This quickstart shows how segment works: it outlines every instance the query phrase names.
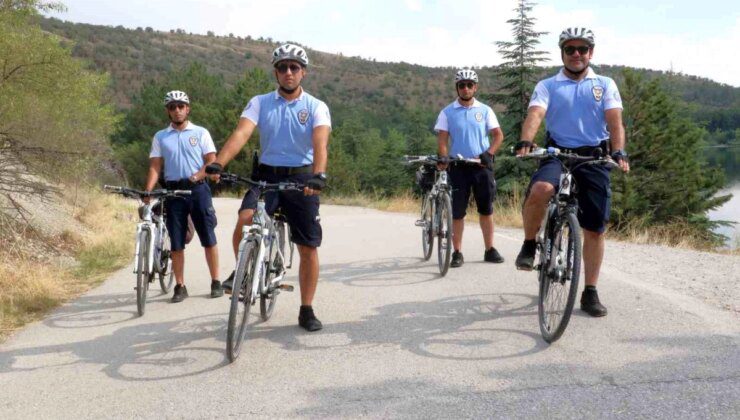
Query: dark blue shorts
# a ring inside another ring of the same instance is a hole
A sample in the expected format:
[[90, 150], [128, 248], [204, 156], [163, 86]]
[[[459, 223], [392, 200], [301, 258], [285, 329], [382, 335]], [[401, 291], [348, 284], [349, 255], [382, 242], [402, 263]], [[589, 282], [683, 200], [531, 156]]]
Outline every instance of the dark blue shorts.
[[[587, 165], [578, 169], [573, 173], [578, 190], [577, 197], [579, 206], [578, 219], [581, 227], [587, 230], [599, 233], [604, 232], [610, 215], [611, 196], [610, 179], [610, 170], [603, 166], [595, 165]], [[544, 181], [554, 186], [557, 192], [562, 168], [559, 162], [554, 159], [548, 159], [541, 162], [540, 166], [533, 176], [526, 194], [536, 181]]]
[[171, 250], [176, 251], [183, 250], [185, 246], [185, 240], [188, 227], [187, 216], [191, 216], [196, 231], [203, 247], [210, 247], [217, 244], [215, 229], [217, 222], [215, 211], [212, 202], [211, 192], [208, 184], [204, 183], [192, 187], [192, 195], [185, 197], [175, 197], [166, 200], [166, 209], [167, 215], [166, 222], [171, 241]]
[[[320, 246], [322, 241], [322, 230], [319, 211], [320, 203], [319, 196], [307, 196], [301, 191], [284, 191], [280, 192], [273, 191], [265, 193], [265, 208], [271, 216], [279, 207], [289, 225], [293, 242], [300, 245], [316, 248]], [[305, 184], [314, 174], [307, 174], [282, 175], [268, 174], [261, 174], [253, 177], [269, 183], [282, 182], [295, 182]], [[239, 212], [246, 209], [256, 209], [258, 200], [259, 192], [255, 187], [245, 193]]]
[[451, 165], [448, 171], [452, 194], [453, 219], [461, 219], [465, 217], [471, 191], [472, 190], [477, 206], [477, 210], [480, 215], [487, 216], [493, 214], [493, 202], [495, 198], [496, 190], [496, 186], [493, 171], [476, 165], [464, 164]]

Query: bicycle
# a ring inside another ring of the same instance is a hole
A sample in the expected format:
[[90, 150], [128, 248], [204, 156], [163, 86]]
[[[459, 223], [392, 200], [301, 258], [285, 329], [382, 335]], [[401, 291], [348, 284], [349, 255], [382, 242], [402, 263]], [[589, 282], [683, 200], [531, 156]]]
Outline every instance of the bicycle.
[[[170, 240], [166, 225], [166, 215], [164, 203], [166, 199], [191, 195], [191, 191], [185, 190], [172, 190], [160, 189], [149, 192], [117, 186], [104, 185], [104, 190], [141, 201], [138, 211], [140, 220], [136, 228], [136, 232], [134, 272], [137, 278], [136, 288], [137, 308], [140, 317], [145, 313], [146, 299], [149, 285], [157, 274], [162, 292], [166, 294], [170, 291], [174, 281], [172, 268], [171, 249]], [[148, 204], [141, 200], [145, 197], [153, 198]]]
[[[440, 158], [433, 156], [404, 156], [406, 164], [422, 163], [417, 173], [422, 175], [416, 179], [430, 188], [422, 197], [421, 210], [421, 218], [415, 222], [416, 226], [422, 227], [422, 245], [423, 257], [425, 261], [430, 259], [433, 249], [433, 244], [435, 237], [437, 241], [438, 267], [442, 278], [446, 275], [450, 265], [452, 250], [452, 188], [449, 183], [447, 171], [438, 169], [437, 164], [459, 162], [471, 164], [480, 164], [480, 159], [465, 159], [460, 157], [450, 158]], [[424, 181], [425, 176], [434, 172], [434, 182]]]
[[583, 165], [603, 165], [614, 169], [618, 164], [608, 157], [585, 156], [569, 153], [565, 153], [554, 147], [548, 147], [520, 156], [525, 159], [556, 159], [562, 166], [558, 190], [549, 200], [546, 212], [536, 237], [538, 259], [534, 269], [538, 271], [539, 290], [538, 307], [538, 317], [540, 330], [544, 340], [550, 344], [562, 336], [569, 322], [577, 293], [579, 284], [581, 257], [581, 232], [578, 218], [577, 186], [572, 173]]
[[[227, 332], [227, 355], [231, 363], [237, 359], [243, 343], [250, 311], [259, 295], [260, 301], [260, 314], [263, 321], [268, 321], [273, 312], [280, 291], [293, 291], [293, 286], [281, 284], [287, 269], [291, 268], [294, 247], [284, 215], [277, 209], [271, 218], [265, 208], [264, 194], [269, 191], [303, 191], [304, 185], [289, 182], [271, 183], [244, 178], [234, 174], [224, 172], [220, 174], [221, 183], [234, 184], [240, 183], [259, 189], [259, 200], [251, 225], [243, 227], [241, 240], [239, 246], [232, 291]], [[287, 244], [291, 245], [289, 258], [286, 262], [285, 249]]]

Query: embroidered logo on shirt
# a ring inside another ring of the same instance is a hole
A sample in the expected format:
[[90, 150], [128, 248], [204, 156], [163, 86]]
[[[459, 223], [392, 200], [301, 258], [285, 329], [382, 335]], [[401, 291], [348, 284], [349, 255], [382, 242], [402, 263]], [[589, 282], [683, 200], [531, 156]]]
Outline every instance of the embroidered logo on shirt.
[[483, 121], [483, 114], [480, 112], [478, 112], [475, 114], [475, 118], [477, 122], [479, 122]]
[[190, 141], [191, 146], [196, 146], [198, 142], [198, 138], [195, 136], [193, 136], [189, 138], [189, 143]]
[[603, 96], [604, 90], [604, 88], [600, 86], [593, 86], [592, 91], [594, 98], [597, 102], [601, 101]]
[[309, 116], [309, 113], [307, 109], [304, 109], [298, 112], [298, 119], [301, 124], [306, 124], [307, 121]]
[[613, 95], [613, 99], [616, 101], [617, 101], [621, 102], [621, 98], [618, 91], [615, 91]]
[[535, 91], [532, 96], [531, 99], [531, 100], [535, 100], [538, 96], [537, 92]]

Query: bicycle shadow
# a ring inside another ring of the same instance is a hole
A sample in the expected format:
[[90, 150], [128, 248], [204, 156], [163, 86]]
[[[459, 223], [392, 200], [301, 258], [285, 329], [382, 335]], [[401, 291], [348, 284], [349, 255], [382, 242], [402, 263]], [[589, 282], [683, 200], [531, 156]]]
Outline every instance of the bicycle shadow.
[[[54, 311], [52, 315], [44, 320], [43, 324], [52, 328], [63, 328], [67, 329], [84, 328], [89, 328], [122, 323], [138, 318], [138, 313], [136, 307], [136, 298], [134, 293], [90, 295], [80, 297], [66, 304]], [[167, 295], [156, 289], [148, 298], [147, 303], [159, 302], [168, 299]], [[125, 306], [129, 310], [122, 310]]]
[[419, 258], [410, 258], [393, 258], [365, 260], [343, 263], [322, 265], [320, 276], [321, 281], [339, 282], [352, 287], [379, 287], [402, 286], [424, 283], [442, 278], [437, 270], [437, 266]]
[[[80, 364], [93, 364], [102, 366], [102, 371], [112, 378], [127, 381], [152, 381], [193, 376], [217, 369], [228, 364], [224, 352], [225, 328], [226, 324], [223, 313], [219, 313], [182, 320], [130, 326], [119, 328], [111, 334], [85, 341], [63, 344], [26, 348], [0, 352], [0, 373], [28, 371]], [[63, 360], [51, 365], [45, 360], [40, 360], [43, 355], [55, 354], [55, 360]], [[213, 346], [214, 337], [220, 345]]]
[[[528, 331], [502, 326], [497, 322], [506, 318], [523, 317], [536, 317], [536, 296], [521, 294], [482, 294], [445, 298], [429, 302], [405, 302], [386, 305], [375, 309], [375, 314], [363, 317], [360, 321], [326, 324], [324, 330], [316, 334], [301, 334], [297, 326], [272, 327], [266, 324], [256, 325], [246, 339], [264, 339], [280, 345], [283, 349], [293, 351], [312, 351], [350, 347], [373, 347], [394, 344], [405, 350], [420, 356], [443, 359], [462, 360], [491, 360], [512, 358], [533, 354], [548, 348], [536, 330]], [[496, 344], [506, 342], [506, 347]]]

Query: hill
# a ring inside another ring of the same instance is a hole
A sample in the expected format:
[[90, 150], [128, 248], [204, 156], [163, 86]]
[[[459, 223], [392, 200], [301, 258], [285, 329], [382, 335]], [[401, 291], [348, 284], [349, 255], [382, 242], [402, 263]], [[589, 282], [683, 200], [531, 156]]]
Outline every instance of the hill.
[[[170, 70], [185, 67], [194, 62], [204, 63], [210, 73], [220, 75], [227, 86], [236, 82], [249, 68], [260, 68], [269, 71], [270, 54], [279, 42], [271, 39], [190, 34], [181, 29], [162, 32], [147, 28], [127, 29], [121, 26], [111, 27], [67, 22], [51, 18], [41, 18], [40, 23], [43, 29], [67, 40], [75, 56], [89, 61], [92, 67], [110, 73], [113, 81], [113, 100], [123, 110], [130, 106], [132, 97], [147, 79], [159, 79]], [[401, 123], [397, 118], [401, 109], [418, 109], [434, 113], [453, 100], [455, 94], [451, 79], [455, 69], [450, 67], [428, 67], [406, 63], [389, 63], [321, 52], [307, 48], [313, 64], [305, 84], [306, 89], [326, 101], [331, 107], [334, 117], [339, 119], [351, 113], [368, 114], [392, 126]], [[740, 127], [740, 89], [699, 77], [644, 69], [636, 69], [648, 78], [662, 78], [669, 91], [683, 102], [686, 113], [710, 130], [712, 142], [728, 143], [738, 139], [734, 131]], [[481, 80], [481, 92], [494, 92], [498, 86], [494, 66], [477, 69]], [[597, 72], [619, 79], [624, 66], [601, 65]], [[542, 68], [542, 76], [555, 73], [556, 67]]]

